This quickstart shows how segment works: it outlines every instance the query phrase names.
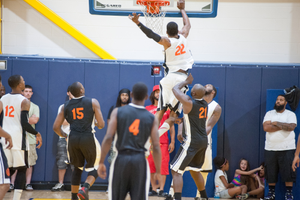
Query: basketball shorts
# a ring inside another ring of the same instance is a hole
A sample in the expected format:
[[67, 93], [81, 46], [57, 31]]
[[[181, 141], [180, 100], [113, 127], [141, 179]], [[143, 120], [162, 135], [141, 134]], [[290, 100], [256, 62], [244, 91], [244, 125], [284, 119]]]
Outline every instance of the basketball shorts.
[[200, 171], [205, 159], [205, 153], [207, 146], [194, 147], [188, 146], [190, 147], [184, 148], [182, 144], [172, 161], [170, 165], [172, 170], [178, 173], [183, 174], [185, 170], [190, 171], [188, 170], [196, 171]]
[[125, 199], [128, 192], [132, 200], [148, 200], [148, 195], [150, 184], [150, 175], [148, 163], [145, 157], [145, 152], [139, 152], [128, 150], [117, 153], [117, 157], [112, 162], [110, 168], [108, 195], [110, 200], [118, 200]]
[[[167, 144], [160, 144], [162, 158], [161, 165], [161, 175], [169, 175], [169, 162], [170, 158], [168, 148], [169, 145]], [[152, 152], [147, 159], [149, 164], [150, 172], [151, 173], [155, 173], [156, 171], [156, 170], [152, 154]]]
[[[88, 172], [98, 168], [101, 154], [101, 150], [100, 145], [94, 134], [95, 133], [73, 133], [72, 130], [69, 136], [68, 147], [69, 159], [71, 164], [80, 169], [83, 170], [84, 165], [86, 170]], [[85, 165], [84, 164], [86, 160], [86, 165]]]
[[9, 184], [10, 182], [10, 173], [9, 168], [8, 166], [6, 157], [2, 147], [2, 145], [0, 142], [0, 185], [3, 184]]
[[33, 166], [36, 165], [36, 160], [37, 162], [38, 157], [36, 149], [36, 144], [30, 144], [29, 147], [28, 154], [29, 154], [28, 156], [29, 166]]
[[294, 154], [295, 150], [277, 151], [271, 151], [265, 150], [265, 177], [268, 183], [277, 183], [278, 173], [280, 173], [281, 179], [284, 182], [292, 182], [296, 181], [296, 172], [293, 171], [291, 166], [294, 158]]
[[9, 149], [4, 149], [4, 152], [7, 159], [7, 163], [9, 168], [13, 168], [16, 169], [26, 167], [28, 168], [29, 167], [28, 160], [28, 151], [23, 150]]
[[[172, 91], [172, 88], [179, 83], [187, 79], [187, 74], [179, 72], [171, 72], [173, 73], [168, 73], [168, 75], [163, 78], [160, 82], [160, 93], [157, 110], [161, 110], [165, 109], [170, 108], [170, 110], [176, 112], [174, 113], [180, 114], [182, 110], [182, 106], [178, 100], [177, 100]], [[184, 94], [188, 91], [188, 86], [186, 86], [181, 89]]]

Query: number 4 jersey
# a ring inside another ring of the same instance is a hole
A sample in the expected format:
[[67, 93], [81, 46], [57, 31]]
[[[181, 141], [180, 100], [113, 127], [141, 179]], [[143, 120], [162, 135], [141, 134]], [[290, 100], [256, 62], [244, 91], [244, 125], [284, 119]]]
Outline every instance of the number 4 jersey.
[[181, 69], [185, 71], [192, 68], [194, 61], [191, 54], [190, 49], [189, 49], [187, 44], [187, 40], [184, 36], [179, 34], [179, 38], [169, 38], [171, 45], [168, 49], [165, 50], [166, 62], [167, 67], [169, 68], [169, 72], [175, 72]]
[[154, 115], [147, 111], [144, 106], [140, 106], [130, 103], [129, 105], [120, 107], [118, 108], [117, 117], [117, 135], [115, 136], [116, 142], [116, 147], [118, 151], [131, 150], [135, 151], [142, 152], [146, 151], [145, 144], [149, 138], [153, 124], [154, 120]]
[[29, 150], [25, 147], [28, 147], [27, 142], [26, 136], [26, 132], [22, 129], [21, 122], [21, 105], [23, 100], [26, 99], [23, 95], [19, 94], [5, 94], [1, 99], [3, 106], [3, 123], [2, 128], [11, 135], [12, 139], [13, 145], [12, 149], [17, 150]]

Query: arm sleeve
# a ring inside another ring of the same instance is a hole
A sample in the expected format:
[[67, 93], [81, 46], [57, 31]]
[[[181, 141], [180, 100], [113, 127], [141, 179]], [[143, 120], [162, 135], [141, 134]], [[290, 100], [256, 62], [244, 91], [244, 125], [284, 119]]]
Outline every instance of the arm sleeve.
[[28, 122], [28, 111], [21, 111], [21, 124], [23, 129], [28, 132], [34, 135], [37, 135], [38, 133]]
[[159, 42], [161, 40], [161, 36], [156, 33], [155, 33], [150, 29], [145, 26], [140, 22], [138, 25], [139, 28], [145, 33], [147, 37], [152, 39], [157, 42]]

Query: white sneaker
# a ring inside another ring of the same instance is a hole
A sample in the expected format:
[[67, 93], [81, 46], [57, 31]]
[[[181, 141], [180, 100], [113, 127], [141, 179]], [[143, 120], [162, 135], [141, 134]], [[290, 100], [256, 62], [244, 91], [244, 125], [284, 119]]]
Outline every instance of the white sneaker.
[[58, 183], [50, 190], [53, 191], [63, 191], [64, 189], [64, 184]]
[[27, 191], [33, 191], [33, 188], [31, 184], [27, 184], [25, 188]]

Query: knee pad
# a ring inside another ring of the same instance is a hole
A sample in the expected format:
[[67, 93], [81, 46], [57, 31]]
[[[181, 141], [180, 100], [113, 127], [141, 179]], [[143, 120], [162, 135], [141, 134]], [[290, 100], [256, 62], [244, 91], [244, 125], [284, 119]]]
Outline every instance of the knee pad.
[[88, 171], [88, 176], [92, 176], [96, 179], [98, 177], [97, 170], [95, 169], [93, 170], [89, 172]]
[[15, 189], [19, 189], [23, 190], [24, 186], [25, 188], [26, 180], [26, 172], [27, 168], [23, 167], [25, 168], [19, 168], [17, 173], [15, 181], [15, 185], [14, 187]]
[[72, 177], [71, 184], [74, 185], [78, 185], [80, 184], [81, 178], [82, 170], [78, 169], [80, 168], [74, 167], [74, 169], [72, 173]]

